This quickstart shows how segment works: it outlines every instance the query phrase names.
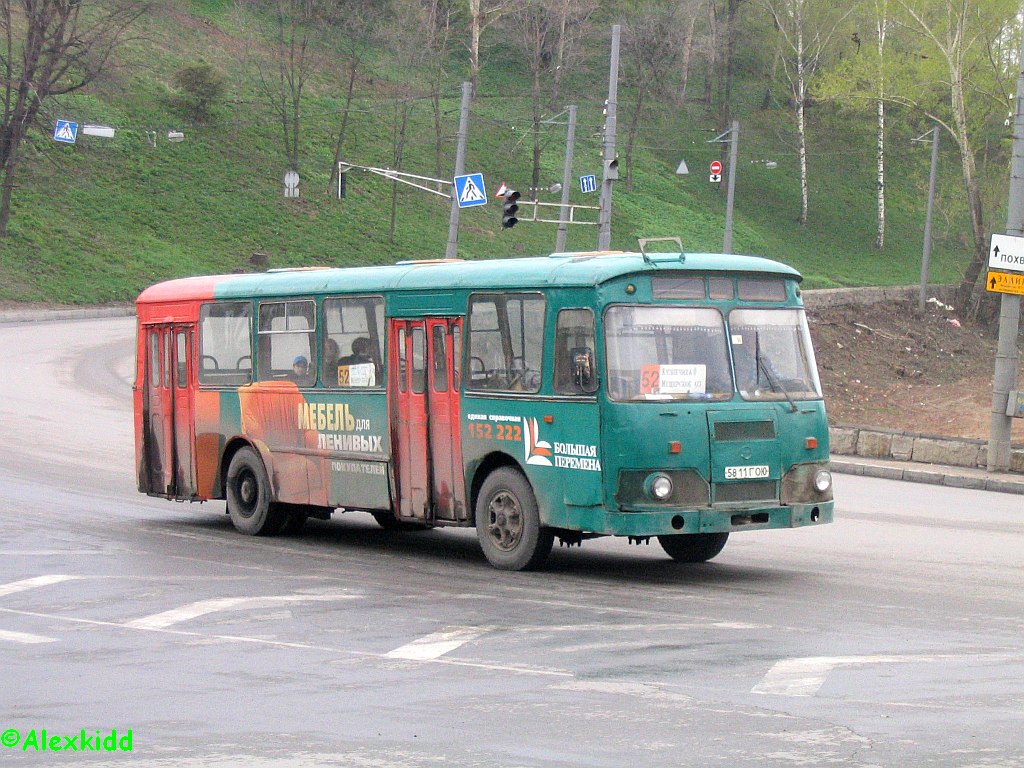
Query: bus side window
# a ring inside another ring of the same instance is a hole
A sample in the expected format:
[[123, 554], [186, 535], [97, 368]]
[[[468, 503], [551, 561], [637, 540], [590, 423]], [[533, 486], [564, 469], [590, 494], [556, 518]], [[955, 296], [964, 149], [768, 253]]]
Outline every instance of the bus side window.
[[573, 395], [590, 394], [597, 390], [595, 347], [594, 314], [590, 309], [566, 309], [559, 312], [556, 325], [554, 377], [554, 388], [557, 393]]
[[247, 302], [216, 302], [203, 304], [200, 309], [198, 381], [202, 385], [226, 385], [236, 386], [250, 383], [252, 376], [251, 305]]
[[541, 294], [477, 294], [470, 297], [468, 340], [469, 387], [473, 389], [507, 392], [538, 392], [540, 388], [544, 337], [546, 299]]
[[442, 325], [434, 325], [432, 333], [433, 386], [433, 391], [440, 392], [448, 391], [448, 364], [446, 352], [446, 327]]
[[[259, 308], [259, 376], [261, 380], [293, 380], [300, 386], [310, 386], [315, 382], [317, 370], [315, 348], [316, 325], [315, 316], [315, 303], [311, 300], [292, 300], [262, 303]], [[305, 370], [299, 374], [293, 366], [301, 358], [305, 358]]]
[[323, 306], [324, 359], [323, 385], [328, 387], [355, 388], [370, 388], [383, 386], [384, 380], [384, 303], [380, 297], [325, 298]]
[[424, 393], [426, 388], [425, 349], [425, 333], [423, 327], [414, 327], [412, 330], [412, 392], [419, 394]]

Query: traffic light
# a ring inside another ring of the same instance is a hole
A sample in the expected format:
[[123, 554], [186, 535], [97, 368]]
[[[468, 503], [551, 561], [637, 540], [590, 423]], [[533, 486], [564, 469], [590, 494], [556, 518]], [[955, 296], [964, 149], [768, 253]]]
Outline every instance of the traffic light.
[[513, 190], [508, 190], [504, 196], [501, 223], [501, 229], [509, 229], [515, 226], [518, 221], [516, 214], [519, 207], [516, 203], [520, 197], [520, 192]]

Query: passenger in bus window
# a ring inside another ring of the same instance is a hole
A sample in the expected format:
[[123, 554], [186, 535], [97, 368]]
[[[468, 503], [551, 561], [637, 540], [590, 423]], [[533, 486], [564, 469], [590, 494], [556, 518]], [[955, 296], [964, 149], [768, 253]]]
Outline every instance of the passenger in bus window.
[[338, 369], [340, 354], [340, 348], [337, 341], [332, 338], [328, 338], [325, 343], [324, 356], [324, 366], [323, 370], [324, 384], [331, 386], [337, 386], [338, 382]]
[[338, 362], [339, 371], [338, 376], [338, 383], [344, 386], [375, 386], [377, 381], [377, 366], [372, 353], [372, 343], [369, 337], [358, 337], [352, 341], [352, 354], [341, 358]]
[[294, 358], [291, 372], [288, 379], [301, 383], [305, 383], [309, 376], [309, 363], [307, 358], [303, 355], [299, 355]]

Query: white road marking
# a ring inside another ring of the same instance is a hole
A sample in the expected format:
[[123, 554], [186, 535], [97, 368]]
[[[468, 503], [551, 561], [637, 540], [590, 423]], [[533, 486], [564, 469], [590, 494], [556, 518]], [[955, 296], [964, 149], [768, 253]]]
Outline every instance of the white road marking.
[[838, 667], [873, 664], [928, 663], [951, 657], [947, 655], [877, 655], [867, 656], [812, 657], [785, 659], [775, 664], [758, 685], [752, 689], [752, 693], [791, 696], [812, 696], [822, 687], [831, 671]]
[[83, 578], [79, 576], [62, 575], [53, 574], [34, 577], [4, 584], [0, 584], [0, 597], [36, 588], [63, 582]]
[[14, 631], [0, 630], [0, 641], [4, 641], [25, 644], [39, 644], [43, 643], [56, 642], [56, 639], [48, 637]]
[[336, 601], [340, 600], [357, 599], [359, 595], [348, 593], [325, 593], [323, 594], [301, 594], [274, 596], [220, 598], [199, 601], [166, 611], [126, 622], [124, 626], [135, 629], [164, 629], [173, 625], [215, 612], [264, 608], [291, 603]]
[[[0, 608], [0, 614], [7, 614], [47, 619], [59, 622], [124, 630], [128, 629], [153, 632], [205, 641], [219, 640], [271, 647], [314, 651], [324, 653], [350, 656], [354, 662], [366, 658], [378, 660], [387, 659], [385, 654], [371, 653], [333, 646], [280, 641], [262, 637], [253, 637], [183, 630], [179, 629], [136, 626], [118, 622], [89, 619], [40, 612]], [[517, 674], [564, 677], [574, 677], [574, 673], [564, 670], [540, 667], [490, 664], [461, 660], [439, 658], [429, 660], [433, 663], [506, 672]]]
[[72, 556], [109, 554], [95, 550], [71, 550], [49, 549], [43, 549], [39, 550], [0, 550], [0, 556], [6, 557], [25, 556], [31, 557], [50, 556]]
[[420, 661], [428, 661], [436, 659], [479, 637], [493, 628], [487, 627], [451, 627], [444, 630], [427, 635], [391, 651], [385, 654], [386, 658]]

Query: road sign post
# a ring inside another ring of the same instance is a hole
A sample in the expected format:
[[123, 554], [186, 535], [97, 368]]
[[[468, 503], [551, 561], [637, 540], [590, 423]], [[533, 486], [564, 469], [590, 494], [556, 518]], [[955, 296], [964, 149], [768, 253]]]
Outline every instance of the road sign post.
[[[1000, 316], [993, 384], [991, 427], [987, 453], [987, 469], [1006, 471], [1010, 468], [1012, 431], [1012, 416], [1008, 415], [1010, 392], [1017, 389], [1016, 384], [1019, 355], [1017, 344], [1020, 323], [1021, 295], [1002, 293], [1000, 305]], [[1017, 62], [1020, 69], [1017, 83], [1007, 218], [1007, 234], [1015, 236], [1014, 240], [1024, 240], [1024, 185], [1024, 33], [1022, 33], [1020, 52]], [[1004, 243], [1001, 238], [991, 246], [990, 266], [994, 257], [998, 263], [1013, 265], [1020, 264], [1012, 271], [1024, 273], [1024, 262], [1009, 261], [1008, 256], [1024, 256], [1015, 243]], [[1009, 252], [1002, 247], [997, 257], [995, 250], [998, 245], [1010, 245]]]

